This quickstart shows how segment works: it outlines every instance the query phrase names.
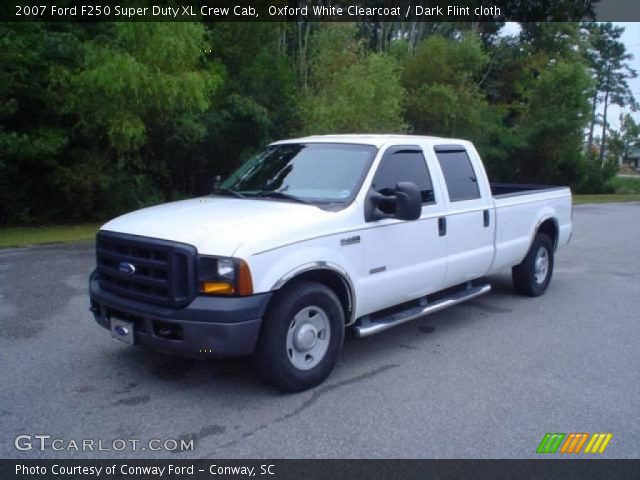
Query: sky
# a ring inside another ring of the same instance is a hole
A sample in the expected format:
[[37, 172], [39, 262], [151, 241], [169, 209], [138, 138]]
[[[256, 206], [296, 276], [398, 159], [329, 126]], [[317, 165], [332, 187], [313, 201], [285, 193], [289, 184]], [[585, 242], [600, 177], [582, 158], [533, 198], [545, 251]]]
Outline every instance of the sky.
[[[629, 63], [632, 68], [638, 73], [638, 77], [628, 81], [630, 88], [639, 104], [640, 102], [640, 22], [613, 22], [615, 25], [624, 27], [625, 30], [621, 38], [626, 47], [627, 51], [635, 57]], [[628, 108], [623, 109], [615, 105], [610, 105], [608, 110], [607, 119], [611, 128], [616, 129], [619, 127], [619, 117], [621, 113], [630, 113], [636, 121], [640, 121], [640, 112], [631, 112]], [[508, 22], [502, 31], [506, 35], [510, 35], [517, 34], [520, 29], [519, 24], [512, 22]], [[602, 113], [603, 107], [601, 104], [600, 109], [600, 113]]]

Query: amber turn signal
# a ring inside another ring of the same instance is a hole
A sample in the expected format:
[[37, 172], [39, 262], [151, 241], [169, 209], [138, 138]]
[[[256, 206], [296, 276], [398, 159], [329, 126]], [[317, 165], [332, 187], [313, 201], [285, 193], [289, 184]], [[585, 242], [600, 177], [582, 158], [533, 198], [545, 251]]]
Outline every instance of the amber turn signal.
[[202, 282], [200, 288], [200, 292], [207, 294], [234, 294], [234, 287], [232, 284], [219, 282]]
[[237, 287], [236, 294], [245, 296], [253, 294], [253, 287], [251, 273], [249, 268], [247, 264], [244, 260], [240, 260], [239, 263], [237, 279], [236, 283]]

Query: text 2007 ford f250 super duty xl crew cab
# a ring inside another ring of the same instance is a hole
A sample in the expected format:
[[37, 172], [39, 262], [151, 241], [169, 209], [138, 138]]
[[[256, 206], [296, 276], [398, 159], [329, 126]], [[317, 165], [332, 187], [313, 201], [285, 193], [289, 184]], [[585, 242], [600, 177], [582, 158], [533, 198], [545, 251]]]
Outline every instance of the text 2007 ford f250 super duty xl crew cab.
[[357, 336], [366, 336], [490, 291], [490, 286], [480, 278], [510, 266], [516, 291], [529, 296], [543, 295], [552, 277], [555, 249], [568, 243], [571, 233], [571, 194], [568, 188], [530, 185], [490, 184], [477, 151], [469, 141], [432, 137], [377, 135], [336, 135], [311, 137], [275, 142], [242, 166], [208, 196], [150, 207], [118, 217], [102, 226], [97, 236], [97, 267], [90, 277], [91, 308], [97, 322], [127, 344], [141, 343], [166, 352], [195, 357], [224, 357], [254, 354], [258, 368], [269, 382], [292, 392], [319, 384], [329, 375], [341, 350], [346, 326], [354, 329]]

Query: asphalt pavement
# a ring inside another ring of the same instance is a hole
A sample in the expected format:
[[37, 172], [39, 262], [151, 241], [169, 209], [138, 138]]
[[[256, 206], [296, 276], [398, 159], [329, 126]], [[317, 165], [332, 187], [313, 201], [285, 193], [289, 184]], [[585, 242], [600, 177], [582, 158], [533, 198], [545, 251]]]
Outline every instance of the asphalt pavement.
[[[573, 212], [574, 234], [569, 246], [558, 252], [553, 280], [546, 294], [536, 299], [521, 297], [513, 293], [509, 271], [489, 278], [494, 290], [486, 296], [364, 339], [348, 338], [336, 370], [322, 386], [297, 394], [284, 394], [260, 383], [246, 360], [205, 361], [174, 358], [139, 347], [130, 347], [111, 339], [109, 332], [97, 326], [88, 310], [87, 278], [95, 263], [92, 244], [38, 247], [0, 251], [0, 458], [496, 458], [537, 457], [536, 449], [546, 432], [609, 432], [614, 435], [602, 458], [640, 458], [640, 203], [577, 206]], [[149, 439], [193, 442], [194, 450], [173, 452], [149, 450]], [[82, 440], [94, 440], [94, 450], [81, 451]], [[44, 451], [34, 435], [50, 435]], [[15, 438], [24, 449], [31, 443], [31, 450], [16, 450]], [[50, 449], [53, 438], [61, 451]], [[138, 441], [133, 452], [131, 439]]]

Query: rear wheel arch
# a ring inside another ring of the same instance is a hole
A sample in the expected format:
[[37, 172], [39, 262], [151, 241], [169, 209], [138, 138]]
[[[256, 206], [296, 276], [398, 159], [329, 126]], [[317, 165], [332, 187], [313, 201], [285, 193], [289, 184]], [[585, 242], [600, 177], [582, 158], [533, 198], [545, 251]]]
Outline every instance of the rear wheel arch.
[[559, 231], [558, 222], [555, 217], [548, 217], [541, 222], [538, 226], [534, 235], [534, 236], [541, 233], [547, 235], [551, 239], [554, 251], [555, 251], [557, 247]]

